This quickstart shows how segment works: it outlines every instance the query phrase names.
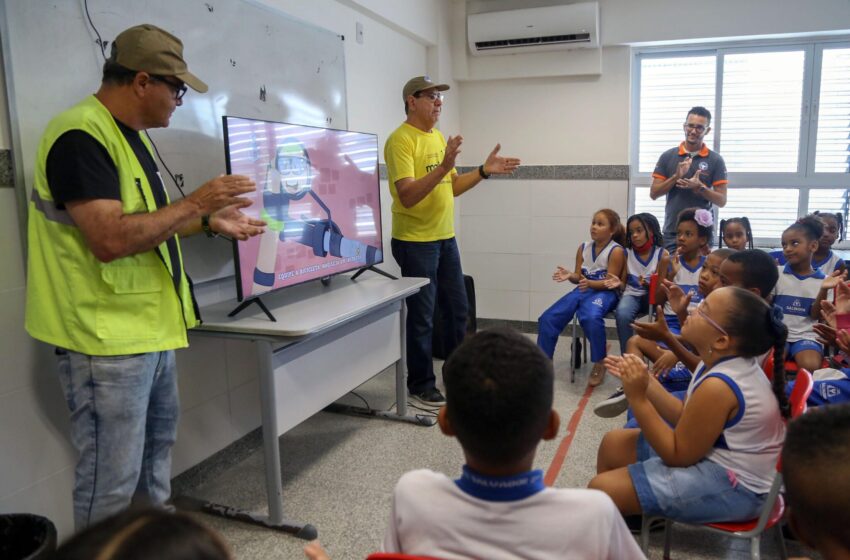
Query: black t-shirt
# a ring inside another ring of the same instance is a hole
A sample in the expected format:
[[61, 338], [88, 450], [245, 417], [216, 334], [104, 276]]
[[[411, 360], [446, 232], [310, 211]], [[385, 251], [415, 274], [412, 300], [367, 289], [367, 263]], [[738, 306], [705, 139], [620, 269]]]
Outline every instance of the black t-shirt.
[[[121, 200], [120, 186], [117, 168], [104, 146], [89, 134], [81, 130], [70, 130], [62, 135], [55, 141], [48, 154], [46, 165], [46, 174], [49, 188], [58, 209], [62, 209], [67, 202], [89, 199], [106, 199]], [[153, 157], [143, 142], [139, 132], [125, 125], [116, 119], [116, 123], [133, 150], [144, 171], [158, 209], [167, 205], [165, 188]], [[179, 287], [179, 280], [182, 276], [182, 268], [178, 256], [176, 238], [172, 236], [166, 242], [169, 252], [175, 287]]]

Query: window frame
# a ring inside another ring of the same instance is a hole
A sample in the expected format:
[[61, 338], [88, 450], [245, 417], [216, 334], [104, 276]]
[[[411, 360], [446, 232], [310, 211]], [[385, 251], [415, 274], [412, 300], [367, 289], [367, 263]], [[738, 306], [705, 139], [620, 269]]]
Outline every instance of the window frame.
[[[710, 148], [722, 154], [722, 96], [725, 55], [763, 52], [804, 51], [803, 81], [797, 172], [729, 172], [730, 196], [734, 195], [734, 188], [798, 189], [797, 216], [805, 215], [808, 210], [809, 191], [815, 189], [850, 189], [850, 173], [815, 173], [817, 131], [823, 52], [828, 49], [850, 48], [850, 36], [824, 36], [782, 40], [738, 42], [725, 43], [633, 48], [631, 66], [631, 112], [629, 161], [630, 165], [628, 209], [630, 214], [635, 212], [635, 194], [637, 189], [649, 187], [652, 182], [651, 171], [639, 173], [641, 61], [645, 59], [712, 55], [716, 56], [714, 113], [712, 117], [713, 136]], [[779, 238], [760, 237], [755, 239], [757, 245], [767, 247], [779, 245]], [[850, 239], [835, 245], [835, 249], [850, 249]]]

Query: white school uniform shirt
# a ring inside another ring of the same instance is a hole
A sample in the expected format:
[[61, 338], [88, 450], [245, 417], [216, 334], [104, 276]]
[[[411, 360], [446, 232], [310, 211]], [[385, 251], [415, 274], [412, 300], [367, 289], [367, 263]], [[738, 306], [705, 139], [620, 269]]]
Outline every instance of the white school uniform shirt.
[[403, 475], [395, 487], [390, 518], [384, 541], [383, 551], [435, 557], [448, 560], [479, 558], [493, 560], [522, 558], [532, 560], [571, 559], [582, 560], [605, 559], [641, 559], [645, 558], [610, 497], [597, 490], [545, 487], [531, 496], [509, 501], [495, 501], [473, 496], [444, 474], [422, 468]]
[[799, 276], [791, 270], [790, 265], [779, 267], [779, 277], [776, 285], [774, 303], [783, 310], [783, 321], [788, 329], [788, 342], [795, 342], [801, 340], [817, 340], [817, 336], [813, 329], [815, 321], [811, 316], [811, 310], [825, 276], [821, 270], [815, 268], [813, 273], [807, 276]]
[[624, 295], [637, 296], [644, 296], [648, 291], [647, 287], [641, 285], [639, 280], [641, 276], [648, 282], [650, 276], [656, 272], [658, 264], [663, 248], [661, 247], [653, 247], [652, 251], [649, 255], [647, 260], [643, 261], [634, 249], [630, 248], [626, 250], [627, 258], [627, 283], [624, 291]]
[[583, 261], [581, 270], [583, 275], [590, 280], [601, 280], [607, 278], [608, 268], [608, 264], [611, 253], [617, 248], [622, 248], [621, 245], [612, 240], [597, 254], [595, 248], [595, 242], [591, 240], [582, 244], [582, 255]]
[[[818, 268], [827, 276], [833, 272], [845, 261], [831, 250], [830, 250], [827, 256], [823, 259], [819, 261], [813, 259], [812, 264], [812, 268]], [[769, 254], [776, 259], [779, 265], [785, 265], [786, 261], [782, 250], [778, 250], [772, 251]]]
[[[694, 308], [698, 303], [702, 301], [703, 297], [699, 292], [698, 286], [700, 273], [707, 256], [701, 256], [695, 268], [689, 268], [683, 257], [679, 257], [679, 269], [674, 277], [672, 281], [680, 287], [686, 295], [690, 294], [691, 298], [688, 309]], [[675, 314], [669, 302], [666, 302], [664, 306], [664, 314], [671, 315]]]
[[733, 472], [740, 483], [752, 491], [760, 494], [768, 492], [773, 481], [776, 470], [776, 465], [785, 437], [785, 425], [769, 380], [759, 365], [758, 358], [729, 357], [720, 360], [707, 372], [704, 363], [699, 364], [687, 390], [687, 400], [701, 383], [711, 377], [719, 378], [731, 388], [738, 401], [738, 413], [727, 422], [721, 435], [711, 451], [706, 455], [707, 459]]
[[821, 270], [826, 277], [833, 272], [844, 262], [843, 259], [830, 250], [828, 255], [824, 260], [816, 262], [813, 260], [812, 266]]

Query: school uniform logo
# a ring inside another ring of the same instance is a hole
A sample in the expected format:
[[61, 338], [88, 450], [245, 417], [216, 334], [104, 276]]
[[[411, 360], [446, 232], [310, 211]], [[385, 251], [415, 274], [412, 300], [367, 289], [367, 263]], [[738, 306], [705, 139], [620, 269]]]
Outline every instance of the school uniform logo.
[[704, 161], [700, 161], [697, 166], [700, 171], [705, 172], [708, 170], [708, 162]]
[[822, 384], [820, 388], [820, 393], [822, 398], [826, 400], [836, 397], [841, 394], [841, 390], [834, 386], [826, 384]]

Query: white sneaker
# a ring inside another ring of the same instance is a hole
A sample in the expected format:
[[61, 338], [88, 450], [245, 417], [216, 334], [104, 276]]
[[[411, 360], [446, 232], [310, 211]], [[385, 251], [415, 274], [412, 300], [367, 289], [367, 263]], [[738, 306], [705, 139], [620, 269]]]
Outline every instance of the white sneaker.
[[613, 418], [620, 415], [628, 409], [628, 402], [622, 387], [619, 387], [609, 398], [599, 403], [594, 407], [593, 412], [598, 416], [605, 418]]

